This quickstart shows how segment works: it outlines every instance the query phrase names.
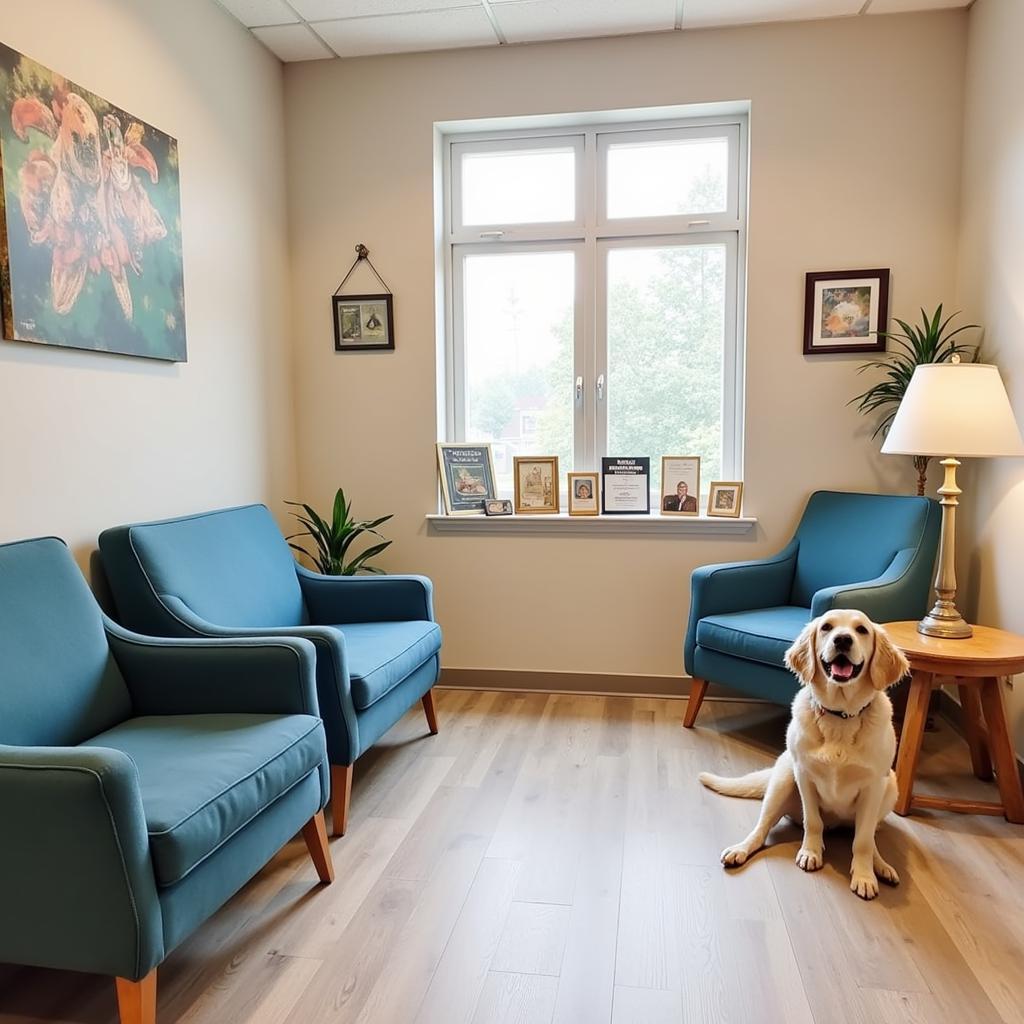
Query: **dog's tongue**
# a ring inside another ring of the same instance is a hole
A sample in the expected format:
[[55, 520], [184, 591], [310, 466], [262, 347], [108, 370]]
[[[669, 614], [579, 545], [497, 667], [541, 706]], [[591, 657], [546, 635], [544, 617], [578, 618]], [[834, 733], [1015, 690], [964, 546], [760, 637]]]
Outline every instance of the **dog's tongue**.
[[833, 662], [831, 669], [832, 678], [840, 680], [847, 680], [851, 678], [855, 667], [849, 661]]

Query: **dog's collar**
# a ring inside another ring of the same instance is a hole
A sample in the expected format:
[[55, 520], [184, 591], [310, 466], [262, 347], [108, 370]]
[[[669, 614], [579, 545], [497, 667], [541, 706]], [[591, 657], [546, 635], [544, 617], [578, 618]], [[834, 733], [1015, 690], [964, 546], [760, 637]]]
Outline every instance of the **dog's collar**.
[[827, 713], [845, 720], [856, 718], [863, 714], [874, 702], [874, 696], [857, 712], [850, 712], [829, 708], [819, 702], [813, 695], [811, 698], [812, 703], [819, 712]]

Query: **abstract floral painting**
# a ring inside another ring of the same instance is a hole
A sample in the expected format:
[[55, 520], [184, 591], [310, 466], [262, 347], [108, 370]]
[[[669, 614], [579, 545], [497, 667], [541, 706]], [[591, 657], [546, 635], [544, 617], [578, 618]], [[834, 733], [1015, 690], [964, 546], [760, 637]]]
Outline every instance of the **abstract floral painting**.
[[119, 353], [172, 361], [186, 360], [186, 344], [177, 140], [18, 52], [0, 43], [0, 303], [4, 339]]

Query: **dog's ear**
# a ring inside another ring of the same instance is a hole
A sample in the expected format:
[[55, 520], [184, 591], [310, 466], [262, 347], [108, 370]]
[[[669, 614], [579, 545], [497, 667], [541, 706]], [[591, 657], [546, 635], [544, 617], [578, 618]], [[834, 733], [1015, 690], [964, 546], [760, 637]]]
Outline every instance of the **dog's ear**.
[[871, 681], [875, 689], [881, 691], [897, 683], [910, 672], [910, 666], [902, 651], [894, 645], [882, 627], [875, 625], [875, 645], [870, 668]]
[[820, 620], [816, 618], [805, 626], [792, 645], [785, 653], [785, 664], [797, 677], [801, 683], [807, 685], [813, 681], [817, 668], [816, 636], [818, 624]]

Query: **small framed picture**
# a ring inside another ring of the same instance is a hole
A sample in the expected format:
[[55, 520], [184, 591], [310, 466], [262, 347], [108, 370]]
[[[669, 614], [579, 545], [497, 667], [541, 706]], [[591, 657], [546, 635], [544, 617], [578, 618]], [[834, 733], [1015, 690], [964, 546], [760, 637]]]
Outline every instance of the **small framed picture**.
[[663, 456], [661, 467], [661, 513], [668, 515], [699, 516], [700, 485], [700, 456]]
[[560, 509], [558, 456], [524, 457], [515, 456], [514, 461], [514, 480], [515, 510], [516, 514], [551, 514], [558, 513]]
[[393, 317], [393, 296], [388, 293], [373, 295], [333, 295], [333, 311], [335, 342], [335, 351], [340, 352], [382, 350], [391, 350], [395, 348]]
[[806, 275], [805, 301], [804, 354], [885, 352], [887, 340], [877, 332], [887, 331], [888, 319], [889, 269], [810, 273]]
[[601, 494], [602, 514], [636, 514], [649, 515], [651, 508], [650, 481], [650, 457], [602, 457], [602, 479]]
[[568, 511], [570, 516], [599, 515], [599, 474], [595, 472], [568, 473]]
[[484, 512], [486, 516], [504, 516], [513, 514], [513, 504], [511, 500], [507, 499], [486, 499], [484, 502]]
[[739, 517], [741, 513], [743, 482], [735, 482], [713, 481], [710, 486], [707, 515], [711, 517]]
[[445, 509], [447, 515], [479, 515], [485, 513], [484, 502], [496, 498], [496, 489], [491, 444], [459, 444], [437, 443], [437, 458]]

